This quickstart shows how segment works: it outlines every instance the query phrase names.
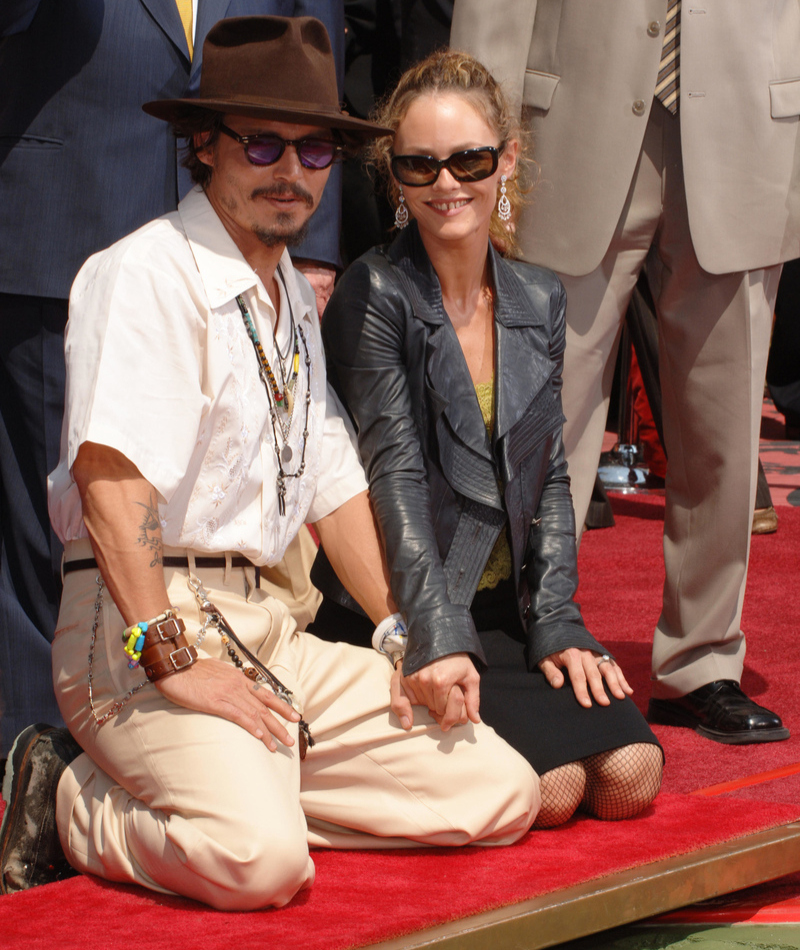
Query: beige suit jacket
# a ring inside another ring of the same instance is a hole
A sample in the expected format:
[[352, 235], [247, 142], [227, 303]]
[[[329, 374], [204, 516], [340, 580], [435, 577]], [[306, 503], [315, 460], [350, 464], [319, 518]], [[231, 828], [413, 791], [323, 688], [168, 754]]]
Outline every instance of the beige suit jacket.
[[[603, 258], [621, 214], [640, 153], [658, 72], [667, 0], [456, 0], [450, 44], [476, 54], [502, 83], [533, 131], [535, 156], [541, 167], [541, 181], [519, 228], [524, 258], [576, 277], [593, 271]], [[800, 256], [800, 0], [682, 0], [680, 118], [686, 195], [693, 246], [702, 267], [713, 274], [750, 270]]]

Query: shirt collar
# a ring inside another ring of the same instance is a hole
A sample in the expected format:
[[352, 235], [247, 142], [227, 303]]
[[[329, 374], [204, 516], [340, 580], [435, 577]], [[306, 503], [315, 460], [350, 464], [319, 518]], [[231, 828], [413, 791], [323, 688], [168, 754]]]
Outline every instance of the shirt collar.
[[[238, 295], [254, 290], [260, 302], [269, 308], [274, 309], [264, 286], [227, 231], [200, 186], [195, 186], [179, 204], [178, 210], [210, 307], [216, 309], [235, 299]], [[297, 319], [308, 316], [312, 308], [298, 287], [297, 276], [288, 251], [284, 248], [279, 265], [286, 281], [287, 292]]]

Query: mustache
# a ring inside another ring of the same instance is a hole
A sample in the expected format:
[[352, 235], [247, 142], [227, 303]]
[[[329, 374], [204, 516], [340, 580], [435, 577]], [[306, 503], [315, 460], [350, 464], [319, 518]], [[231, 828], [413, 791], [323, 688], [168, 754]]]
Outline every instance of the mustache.
[[272, 198], [280, 198], [291, 197], [303, 201], [308, 208], [313, 208], [314, 200], [311, 194], [300, 186], [284, 183], [265, 187], [257, 188], [251, 192], [251, 198], [265, 197]]

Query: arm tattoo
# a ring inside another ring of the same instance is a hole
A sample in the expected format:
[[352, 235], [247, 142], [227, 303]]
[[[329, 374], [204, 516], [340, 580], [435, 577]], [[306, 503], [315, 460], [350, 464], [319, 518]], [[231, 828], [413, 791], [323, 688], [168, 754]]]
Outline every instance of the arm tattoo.
[[149, 549], [152, 554], [150, 568], [162, 565], [162, 540], [160, 534], [160, 519], [156, 500], [151, 492], [148, 504], [138, 502], [134, 503], [143, 508], [145, 512], [143, 519], [139, 527], [139, 534], [137, 540], [138, 545]]

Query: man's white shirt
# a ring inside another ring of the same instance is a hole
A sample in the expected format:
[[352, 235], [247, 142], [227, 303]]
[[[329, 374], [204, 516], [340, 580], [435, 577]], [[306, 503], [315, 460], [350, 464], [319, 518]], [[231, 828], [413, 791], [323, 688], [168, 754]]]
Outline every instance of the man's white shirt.
[[[289, 303], [311, 357], [311, 393], [304, 475], [286, 480], [286, 515], [279, 516], [276, 480], [278, 472], [269, 400], [236, 298], [242, 294], [271, 367], [276, 368], [278, 357], [272, 337], [277, 313], [262, 282], [240, 252], [200, 188], [193, 189], [174, 212], [153, 221], [88, 260], [73, 283], [66, 336], [67, 386], [60, 462], [48, 480], [51, 521], [62, 542], [87, 536], [79, 495], [70, 471], [83, 441], [112, 446], [132, 462], [156, 490], [164, 545], [206, 552], [238, 551], [259, 564], [277, 563], [303, 523], [323, 517], [368, 487], [358, 458], [352, 429], [338, 400], [326, 382], [323, 351], [313, 291], [284, 251], [279, 265], [287, 288], [282, 286], [278, 343], [284, 354], [290, 346]], [[294, 455], [283, 470], [294, 473], [301, 460], [307, 381], [302, 343], [289, 440]]]

